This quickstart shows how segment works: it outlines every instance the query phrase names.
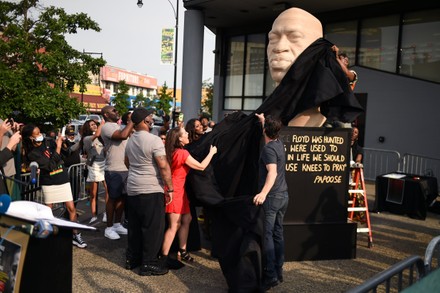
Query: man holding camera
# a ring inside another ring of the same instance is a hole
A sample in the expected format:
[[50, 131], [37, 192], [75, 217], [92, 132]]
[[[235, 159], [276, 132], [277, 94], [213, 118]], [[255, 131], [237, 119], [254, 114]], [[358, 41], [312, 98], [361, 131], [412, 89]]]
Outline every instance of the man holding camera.
[[14, 156], [14, 152], [18, 143], [20, 142], [21, 138], [20, 132], [18, 131], [19, 127], [17, 123], [11, 118], [7, 118], [9, 119], [0, 122], [0, 138], [1, 136], [0, 147], [1, 152], [0, 159], [0, 170], [2, 175], [7, 176], [2, 178], [5, 186], [0, 187], [1, 193], [6, 193], [10, 195], [13, 199], [19, 199], [19, 194], [13, 195], [15, 182], [11, 179], [7, 179], [6, 177], [14, 177], [16, 173], [15, 163]]

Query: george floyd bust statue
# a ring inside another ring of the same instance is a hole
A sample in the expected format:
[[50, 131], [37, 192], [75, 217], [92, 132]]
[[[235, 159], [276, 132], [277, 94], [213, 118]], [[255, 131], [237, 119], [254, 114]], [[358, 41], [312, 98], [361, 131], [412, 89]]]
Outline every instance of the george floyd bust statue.
[[270, 71], [273, 80], [278, 85], [288, 70], [302, 52], [311, 44], [323, 35], [321, 22], [311, 14], [299, 8], [290, 8], [279, 15], [274, 22], [271, 30], [268, 35], [269, 41], [267, 49], [267, 53]]
[[262, 113], [281, 120], [283, 125], [298, 126], [321, 126], [325, 120], [349, 122], [354, 120], [362, 110], [355, 98], [348, 84], [347, 78], [336, 59], [332, 43], [322, 38], [323, 33], [321, 22], [308, 12], [298, 8], [291, 8], [281, 13], [276, 19], [269, 34], [269, 43], [267, 51], [271, 76], [277, 85], [272, 94], [250, 115], [238, 111], [230, 114], [217, 124], [212, 131], [204, 135], [204, 140], [190, 153], [194, 157], [204, 157], [212, 144], [217, 146], [219, 154], [204, 171], [193, 171], [188, 174], [186, 184], [187, 188], [191, 188], [191, 193], [209, 212], [212, 225], [212, 253], [217, 256], [229, 288], [231, 292], [262, 292], [262, 251], [264, 235], [264, 213], [260, 206], [256, 206], [251, 202], [258, 189], [258, 167], [262, 130], [255, 113]]
[[[275, 83], [279, 85], [289, 69], [303, 51], [315, 41], [323, 36], [323, 32], [321, 22], [311, 14], [306, 11], [299, 8], [291, 8], [282, 12], [276, 19], [273, 24], [272, 29], [268, 34], [269, 42], [267, 49], [267, 54], [271, 76]], [[314, 107], [299, 114], [289, 121], [289, 126], [304, 126], [315, 127], [322, 126], [326, 119], [320, 112], [319, 107]]]

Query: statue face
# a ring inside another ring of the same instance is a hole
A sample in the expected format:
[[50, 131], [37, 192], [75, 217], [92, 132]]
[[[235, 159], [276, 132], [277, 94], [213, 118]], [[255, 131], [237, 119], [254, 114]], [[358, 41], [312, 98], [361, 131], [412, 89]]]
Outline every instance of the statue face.
[[319, 20], [309, 13], [299, 8], [291, 8], [281, 13], [274, 22], [271, 30], [268, 35], [269, 41], [267, 52], [270, 71], [273, 80], [279, 84], [291, 66], [297, 58], [309, 45], [322, 36], [322, 26]]

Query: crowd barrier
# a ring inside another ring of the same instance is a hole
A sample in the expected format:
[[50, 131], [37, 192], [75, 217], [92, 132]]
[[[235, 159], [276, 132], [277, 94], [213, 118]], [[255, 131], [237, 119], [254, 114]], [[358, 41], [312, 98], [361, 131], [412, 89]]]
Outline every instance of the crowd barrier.
[[[76, 203], [82, 200], [88, 199], [88, 195], [86, 191], [86, 180], [85, 173], [87, 167], [85, 163], [80, 163], [72, 165], [68, 168], [68, 174], [71, 186], [72, 193], [74, 202]], [[40, 203], [44, 204], [43, 194], [39, 185], [39, 178], [37, 178], [37, 184], [22, 185], [21, 188], [22, 200], [34, 201]], [[54, 204], [52, 209], [55, 216], [60, 217], [64, 214], [65, 210], [64, 204]], [[30, 173], [21, 173], [21, 182], [30, 182]]]
[[[403, 162], [401, 171], [405, 173], [426, 176], [436, 177], [439, 184], [440, 182], [440, 159], [433, 158], [425, 156], [407, 153], [405, 153], [402, 159]], [[440, 183], [438, 186], [440, 192]]]
[[[363, 164], [364, 168], [364, 179], [370, 181], [375, 181], [377, 176], [394, 172], [399, 172], [416, 175], [436, 177], [438, 182], [440, 182], [440, 159], [432, 158], [420, 155], [407, 153], [401, 156], [399, 152], [391, 150], [376, 149], [370, 148], [364, 148]], [[438, 190], [440, 193], [440, 183], [438, 186]]]
[[[416, 283], [420, 281], [434, 271], [438, 269], [438, 263], [440, 248], [440, 235], [431, 240], [427, 247], [425, 254], [425, 261], [419, 256], [412, 255], [387, 269], [377, 274], [363, 283], [347, 291], [347, 293], [388, 292], [399, 292], [406, 288], [409, 288]], [[435, 264], [433, 262], [433, 257], [435, 253], [437, 257]]]
[[400, 153], [396, 151], [379, 149], [368, 148], [364, 148], [363, 162], [364, 170], [364, 176], [365, 180], [375, 181], [377, 176], [388, 173], [395, 172], [400, 170], [401, 158]]

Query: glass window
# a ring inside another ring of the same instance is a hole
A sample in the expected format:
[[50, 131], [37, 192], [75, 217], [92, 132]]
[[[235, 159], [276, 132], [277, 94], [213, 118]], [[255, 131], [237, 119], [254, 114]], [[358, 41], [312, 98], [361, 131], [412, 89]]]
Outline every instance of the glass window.
[[244, 96], [259, 96], [263, 95], [264, 79], [264, 73], [265, 57], [266, 53], [265, 46], [266, 41], [265, 39], [265, 35], [261, 34], [256, 34], [252, 35], [249, 35], [247, 39], [246, 62], [245, 83], [245, 87]]
[[398, 47], [399, 23], [399, 15], [392, 15], [390, 16], [366, 19], [362, 21], [361, 28], [361, 39], [358, 60], [358, 64], [364, 66], [390, 72], [395, 72], [396, 70]]
[[243, 84], [244, 53], [245, 44], [245, 40], [244, 36], [231, 37], [231, 39], [227, 51], [226, 75], [225, 86], [225, 96], [242, 96]]
[[399, 73], [440, 83], [440, 10], [432, 10], [430, 11], [424, 11], [405, 14], [404, 17], [402, 30], [401, 63], [399, 67]]
[[256, 97], [258, 98], [246, 98], [244, 99], [244, 103], [243, 110], [256, 110], [261, 104], [263, 99], [260, 97]]
[[227, 110], [241, 110], [242, 108], [242, 98], [240, 97], [236, 97], [238, 98], [225, 98], [224, 101], [224, 109]]
[[336, 45], [339, 49], [340, 53], [346, 53], [349, 58], [351, 64], [349, 65], [354, 65], [355, 61], [356, 46], [357, 28], [357, 21], [349, 21], [347, 22], [341, 22], [328, 24], [325, 26], [325, 30], [324, 37], [331, 42]]

